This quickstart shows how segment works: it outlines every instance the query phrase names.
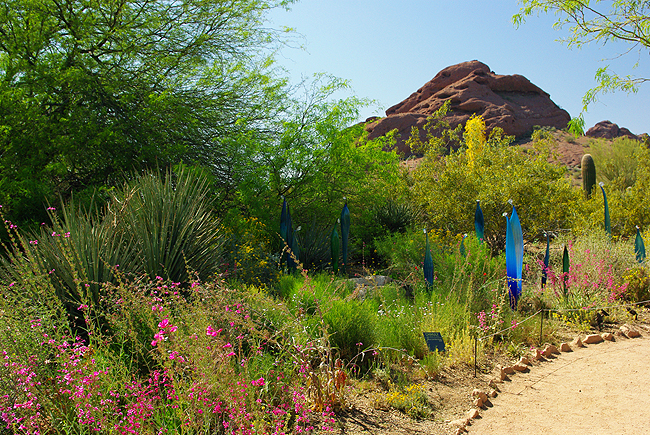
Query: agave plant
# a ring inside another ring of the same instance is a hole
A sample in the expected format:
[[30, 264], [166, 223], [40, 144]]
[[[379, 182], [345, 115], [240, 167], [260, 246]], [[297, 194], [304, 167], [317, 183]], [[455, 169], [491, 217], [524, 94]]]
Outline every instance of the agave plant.
[[643, 263], [646, 257], [645, 247], [642, 235], [641, 235], [639, 226], [636, 226], [635, 252], [636, 259], [639, 263]]

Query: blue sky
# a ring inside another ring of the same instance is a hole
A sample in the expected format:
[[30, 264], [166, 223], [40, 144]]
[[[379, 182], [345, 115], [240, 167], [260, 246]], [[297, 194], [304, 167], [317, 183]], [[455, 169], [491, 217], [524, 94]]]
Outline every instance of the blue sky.
[[[375, 100], [378, 104], [362, 110], [361, 119], [374, 115], [384, 115], [384, 110], [408, 97], [445, 67], [468, 60], [478, 60], [486, 64], [497, 74], [521, 74], [548, 93], [553, 101], [575, 117], [581, 112], [583, 94], [596, 84], [594, 77], [597, 69], [608, 65], [618, 74], [650, 77], [650, 63], [647, 58], [649, 52], [635, 52], [616, 58], [630, 47], [622, 43], [609, 43], [605, 46], [592, 43], [579, 49], [571, 49], [557, 40], [569, 35], [569, 28], [557, 30], [552, 27], [555, 18], [552, 14], [529, 17], [517, 30], [510, 19], [521, 7], [516, 0], [303, 0], [291, 7], [290, 11], [274, 11], [270, 16], [272, 26], [292, 26], [299, 34], [297, 41], [305, 48], [284, 48], [277, 55], [277, 62], [289, 71], [294, 82], [322, 71], [349, 81], [354, 96]], [[633, 95], [620, 92], [600, 96], [599, 102], [590, 105], [585, 117], [586, 129], [603, 120], [609, 120], [638, 134], [650, 131], [650, 82]], [[639, 66], [633, 69], [638, 60]]]

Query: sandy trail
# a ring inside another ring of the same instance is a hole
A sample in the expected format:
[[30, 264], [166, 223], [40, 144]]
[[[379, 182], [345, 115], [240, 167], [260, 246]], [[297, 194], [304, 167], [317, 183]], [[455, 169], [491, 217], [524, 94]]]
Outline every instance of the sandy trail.
[[645, 337], [632, 339], [618, 338], [616, 342], [606, 342], [576, 349], [572, 352], [562, 354], [553, 359], [532, 367], [530, 372], [510, 376], [511, 380], [499, 385], [501, 392], [492, 401], [493, 406], [481, 412], [481, 417], [466, 427], [470, 434], [504, 434], [537, 433], [546, 435], [559, 434], [641, 434], [650, 433], [650, 338], [644, 332]]

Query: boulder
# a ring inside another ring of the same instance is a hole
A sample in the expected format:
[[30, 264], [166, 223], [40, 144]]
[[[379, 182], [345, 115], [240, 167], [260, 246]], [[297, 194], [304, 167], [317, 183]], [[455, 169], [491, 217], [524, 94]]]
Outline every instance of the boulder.
[[555, 354], [560, 354], [560, 352], [557, 348], [557, 347], [551, 344], [547, 344], [549, 345], [546, 345], [544, 350], [543, 351], [543, 355], [548, 358], [549, 357]]
[[587, 335], [583, 341], [584, 343], [589, 344], [595, 344], [603, 342], [603, 338], [601, 335], [597, 334], [590, 334], [592, 335]]
[[420, 128], [421, 139], [425, 139], [425, 132], [421, 129], [426, 123], [426, 119], [441, 107], [446, 101], [450, 101], [450, 109], [445, 119], [453, 128], [464, 123], [474, 114], [482, 115], [488, 130], [498, 127], [502, 128], [506, 134], [521, 137], [531, 133], [534, 126], [546, 126], [561, 129], [566, 127], [570, 119], [569, 113], [558, 107], [550, 98], [548, 94], [521, 75], [497, 75], [485, 64], [475, 60], [447, 67], [438, 73], [435, 77], [406, 99], [388, 109], [385, 117], [366, 124], [369, 139], [380, 137], [397, 128], [398, 134], [396, 148], [405, 158], [413, 154], [405, 142], [410, 136], [412, 126]]
[[610, 341], [614, 341], [615, 339], [615, 338], [613, 334], [608, 332], [609, 333], [605, 333], [601, 334], [602, 338], [605, 340]]
[[586, 347], [583, 343], [580, 337], [578, 336], [575, 340], [571, 342], [571, 345], [574, 347], [580, 348], [582, 347]]
[[585, 136], [596, 138], [613, 139], [624, 136], [633, 139], [638, 140], [642, 138], [632, 133], [626, 128], [621, 128], [616, 124], [610, 121], [606, 120], [598, 123], [589, 129], [585, 132]]
[[633, 338], [640, 337], [641, 335], [639, 331], [631, 325], [627, 324], [625, 324], [620, 327], [620, 332], [624, 335], [629, 338]]

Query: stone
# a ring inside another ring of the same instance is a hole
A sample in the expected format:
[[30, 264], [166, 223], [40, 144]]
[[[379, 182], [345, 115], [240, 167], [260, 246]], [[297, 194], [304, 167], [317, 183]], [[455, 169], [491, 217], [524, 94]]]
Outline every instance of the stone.
[[560, 353], [556, 346], [552, 345], [553, 344], [550, 344], [546, 345], [543, 351], [543, 355], [546, 357], [549, 357], [555, 354], [560, 354]]
[[621, 128], [616, 124], [610, 121], [607, 120], [599, 122], [585, 132], [585, 136], [595, 138], [614, 139], [620, 137], [626, 137], [637, 140], [641, 140], [641, 137], [636, 135], [632, 133], [626, 128]]
[[488, 396], [489, 398], [493, 398], [497, 397], [498, 393], [498, 390], [496, 389], [492, 389], [488, 392]]
[[530, 361], [526, 356], [522, 356], [518, 362], [517, 364], [526, 365], [532, 365]]
[[519, 363], [516, 363], [513, 367], [514, 370], [518, 372], [525, 372], [529, 371], [529, 369], [527, 365]]
[[609, 341], [614, 341], [614, 335], [611, 333], [605, 333], [601, 334], [601, 336], [604, 340]]
[[590, 334], [592, 335], [587, 335], [583, 341], [586, 344], [595, 344], [603, 342], [603, 339], [601, 335], [597, 334]]
[[480, 415], [480, 413], [478, 409], [473, 408], [468, 411], [466, 415], [470, 420], [478, 418]]
[[633, 338], [640, 337], [641, 335], [639, 331], [631, 325], [629, 324], [624, 324], [619, 328], [622, 333], [627, 337], [629, 338]]
[[506, 366], [501, 369], [507, 374], [510, 375], [515, 373], [513, 366]]
[[583, 343], [580, 337], [578, 336], [576, 339], [571, 342], [572, 347], [580, 348], [582, 347], [586, 347]]
[[457, 419], [450, 422], [449, 423], [450, 426], [453, 426], [459, 428], [463, 428], [469, 423], [469, 419], [468, 418], [464, 418], [462, 419]]
[[459, 435], [468, 432], [464, 425], [463, 427], [458, 427], [456, 431], [454, 433], [455, 435]]
[[481, 390], [477, 389], [474, 389], [472, 393], [472, 397], [479, 398], [483, 401], [486, 401], [487, 399], [487, 394]]
[[544, 356], [543, 351], [542, 349], [535, 349], [533, 360], [537, 361], [544, 360]]
[[501, 391], [500, 390], [498, 387], [497, 382], [494, 380], [490, 380], [490, 382], [488, 384], [489, 387], [493, 390], [497, 392]]
[[550, 98], [548, 94], [521, 75], [497, 75], [484, 63], [475, 60], [450, 66], [442, 70], [431, 80], [403, 101], [386, 110], [386, 118], [372, 119], [364, 127], [369, 134], [368, 140], [383, 136], [393, 129], [397, 129], [398, 133], [395, 149], [406, 158], [413, 154], [405, 142], [410, 137], [412, 126], [420, 129], [421, 138], [425, 140], [426, 134], [422, 130], [428, 117], [440, 108], [446, 101], [450, 101], [450, 109], [445, 119], [452, 128], [465, 123], [474, 113], [482, 116], [489, 131], [499, 126], [508, 135], [523, 137], [532, 132], [534, 126], [546, 126], [561, 129], [565, 128], [571, 118], [569, 113], [557, 106]]
[[572, 352], [572, 348], [571, 347], [568, 343], [564, 342], [565, 343], [561, 343], [559, 350], [562, 352]]

